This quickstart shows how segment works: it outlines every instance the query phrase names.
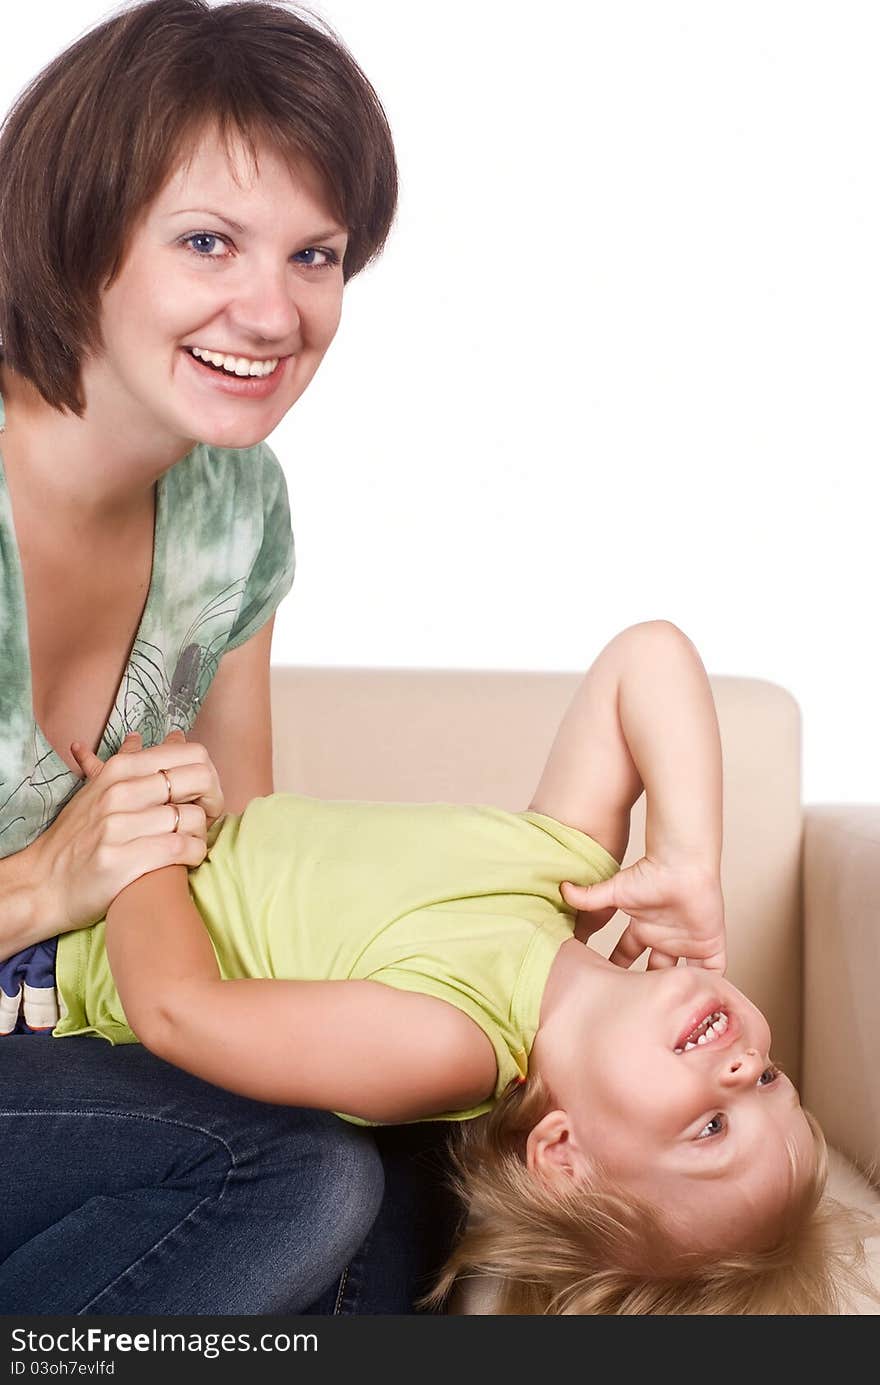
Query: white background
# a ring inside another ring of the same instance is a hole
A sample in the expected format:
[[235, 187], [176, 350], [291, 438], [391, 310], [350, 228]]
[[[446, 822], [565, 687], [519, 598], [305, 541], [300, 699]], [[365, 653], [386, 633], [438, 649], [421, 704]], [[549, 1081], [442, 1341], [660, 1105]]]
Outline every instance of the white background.
[[[346, 41], [382, 96], [396, 138], [403, 182], [400, 216], [383, 259], [348, 287], [342, 329], [314, 384], [271, 439], [288, 475], [299, 556], [298, 581], [278, 615], [274, 660], [287, 663], [551, 669], [581, 669], [616, 630], [637, 620], [665, 616], [692, 635], [710, 671], [764, 677], [789, 687], [803, 707], [807, 801], [880, 801], [877, 701], [878, 382], [880, 303], [880, 6], [805, 0], [560, 0], [542, 5], [506, 0], [441, 5], [420, 0], [329, 0], [318, 8]], [[6, 108], [23, 83], [62, 46], [111, 10], [93, 0], [64, 0], [9, 12], [0, 53], [0, 104]]]

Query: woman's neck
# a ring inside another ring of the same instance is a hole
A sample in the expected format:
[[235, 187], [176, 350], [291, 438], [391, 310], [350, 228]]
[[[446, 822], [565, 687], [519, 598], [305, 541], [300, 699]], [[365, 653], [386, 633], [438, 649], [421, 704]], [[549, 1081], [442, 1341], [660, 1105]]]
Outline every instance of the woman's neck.
[[51, 512], [75, 514], [83, 521], [99, 523], [140, 508], [152, 494], [157, 479], [186, 454], [192, 445], [165, 437], [149, 440], [141, 428], [133, 426], [130, 410], [101, 387], [100, 376], [93, 381], [87, 393], [88, 403], [84, 417], [54, 409], [44, 401], [32, 384], [5, 365], [0, 365], [0, 386], [6, 418], [0, 446], [9, 482]]

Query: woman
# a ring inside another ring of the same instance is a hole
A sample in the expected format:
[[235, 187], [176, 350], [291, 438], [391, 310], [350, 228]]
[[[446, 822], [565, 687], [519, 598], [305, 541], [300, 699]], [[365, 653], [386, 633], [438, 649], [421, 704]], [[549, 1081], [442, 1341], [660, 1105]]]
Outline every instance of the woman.
[[[395, 211], [396, 171], [390, 132], [372, 87], [334, 36], [273, 3], [210, 7], [202, 0], [149, 0], [104, 23], [63, 52], [17, 100], [0, 137], [0, 449], [0, 620], [5, 661], [0, 693], [0, 950], [4, 1165], [10, 1190], [0, 1246], [0, 1310], [78, 1313], [242, 1313], [346, 1310], [334, 1284], [376, 1217], [384, 1179], [373, 1144], [326, 1115], [240, 1100], [161, 1064], [142, 1049], [113, 1050], [89, 1037], [56, 1044], [55, 937], [91, 924], [130, 880], [173, 863], [197, 864], [209, 820], [272, 790], [269, 659], [274, 610], [293, 580], [293, 550], [283, 473], [263, 441], [308, 386], [338, 327], [344, 283], [381, 250]], [[70, 742], [80, 739], [107, 761], [132, 730], [144, 737], [108, 805], [83, 786]], [[402, 1311], [396, 1283], [367, 1303], [369, 1311]], [[172, 727], [188, 731], [189, 744], [156, 749]]]

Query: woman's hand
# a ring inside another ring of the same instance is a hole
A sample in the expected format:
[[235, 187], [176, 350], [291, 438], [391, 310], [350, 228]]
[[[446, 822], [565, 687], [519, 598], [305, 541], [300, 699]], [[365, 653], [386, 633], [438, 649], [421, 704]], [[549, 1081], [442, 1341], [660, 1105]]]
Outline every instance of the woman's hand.
[[609, 879], [585, 888], [565, 881], [560, 888], [565, 902], [579, 913], [576, 935], [583, 939], [603, 925], [619, 909], [631, 917], [609, 959], [625, 969], [632, 965], [647, 947], [650, 951], [648, 969], [674, 966], [681, 956], [691, 964], [725, 972], [727, 962], [723, 896], [717, 872], [689, 862], [663, 863], [645, 857]]
[[51, 920], [55, 933], [87, 926], [103, 916], [115, 896], [134, 879], [168, 865], [198, 866], [205, 857], [207, 827], [223, 812], [223, 797], [216, 771], [203, 745], [187, 743], [182, 732], [174, 732], [160, 745], [143, 750], [138, 734], [127, 736], [119, 753], [104, 763], [78, 742], [70, 747], [88, 782], [80, 789], [51, 826], [30, 848], [36, 854], [41, 883], [41, 909]]

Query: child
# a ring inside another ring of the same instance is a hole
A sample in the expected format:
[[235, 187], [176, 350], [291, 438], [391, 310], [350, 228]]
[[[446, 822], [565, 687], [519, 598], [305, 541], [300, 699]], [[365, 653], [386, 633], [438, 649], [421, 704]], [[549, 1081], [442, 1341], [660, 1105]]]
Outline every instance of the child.
[[[459, 1273], [481, 1271], [502, 1276], [502, 1313], [832, 1313], [848, 1257], [832, 1250], [833, 1228], [818, 1206], [825, 1176], [824, 1141], [790, 1082], [772, 1061], [766, 1019], [722, 974], [726, 959], [721, 888], [721, 755], [712, 693], [694, 646], [673, 625], [651, 621], [618, 634], [595, 661], [566, 714], [528, 812], [440, 805], [328, 803], [284, 794], [262, 799], [211, 826], [207, 859], [186, 878], [182, 867], [146, 875], [118, 895], [102, 925], [61, 937], [58, 982], [66, 1011], [56, 1035], [93, 1031], [119, 1043], [139, 1039], [162, 1058], [218, 1085], [261, 1100], [331, 1109], [363, 1124], [484, 1117], [462, 1137], [457, 1167], [470, 1223], [430, 1301], [440, 1302]], [[631, 808], [644, 787], [647, 794], [646, 854], [621, 872]], [[609, 962], [581, 943], [620, 907], [631, 919]], [[105, 772], [101, 762], [79, 747], [78, 757], [89, 778]], [[647, 971], [626, 969], [648, 947]]]

